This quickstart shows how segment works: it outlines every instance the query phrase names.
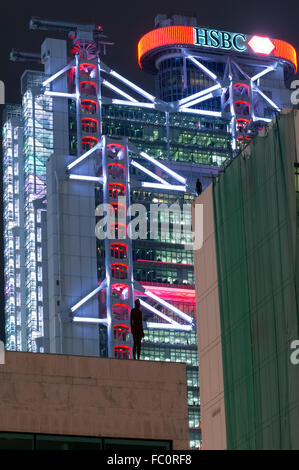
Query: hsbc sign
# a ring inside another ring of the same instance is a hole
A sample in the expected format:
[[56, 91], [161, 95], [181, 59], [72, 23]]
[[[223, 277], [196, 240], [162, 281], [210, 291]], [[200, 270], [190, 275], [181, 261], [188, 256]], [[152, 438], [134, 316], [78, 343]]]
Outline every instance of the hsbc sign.
[[233, 32], [202, 27], [197, 27], [178, 25], [157, 28], [144, 35], [140, 40], [138, 44], [138, 60], [141, 67], [143, 62], [145, 67], [154, 68], [155, 55], [148, 56], [147, 52], [152, 51], [158, 48], [163, 48], [176, 45], [180, 47], [193, 46], [207, 49], [207, 51], [213, 51], [242, 54], [255, 54], [263, 56], [269, 56], [286, 61], [293, 65], [295, 71], [297, 71], [298, 65], [296, 49], [290, 44], [285, 41], [277, 39], [272, 39], [263, 35], [247, 35], [243, 33]]
[[247, 35], [240, 33], [232, 33], [225, 31], [221, 31], [213, 29], [199, 28], [194, 28], [194, 44], [203, 47], [218, 49], [227, 50], [231, 50], [239, 52], [243, 52], [247, 50]]

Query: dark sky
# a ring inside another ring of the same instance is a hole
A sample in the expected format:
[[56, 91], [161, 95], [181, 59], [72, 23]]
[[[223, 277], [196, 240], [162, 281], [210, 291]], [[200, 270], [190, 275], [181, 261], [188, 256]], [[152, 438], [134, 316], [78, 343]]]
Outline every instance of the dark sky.
[[153, 81], [137, 68], [136, 51], [138, 39], [145, 33], [152, 29], [154, 24], [154, 18], [157, 13], [170, 13], [174, 11], [192, 12], [196, 13], [200, 25], [238, 32], [264, 34], [274, 38], [288, 40], [299, 50], [298, 18], [299, 8], [299, 0], [208, 0], [204, 1], [198, 0], [155, 0], [141, 1], [131, 0], [121, 1], [117, 0], [105, 1], [81, 0], [76, 8], [76, 0], [62, 0], [29, 0], [21, 2], [10, 0], [5, 3], [5, 12], [2, 11], [0, 20], [1, 68], [0, 79], [4, 81], [6, 86], [6, 101], [16, 101], [19, 96], [19, 77], [25, 67], [24, 63], [9, 63], [9, 53], [11, 49], [39, 52], [41, 42], [46, 35], [46, 31], [40, 32], [29, 31], [28, 26], [31, 16], [38, 16], [44, 19], [54, 19], [82, 23], [101, 24], [109, 39], [115, 43], [105, 60], [108, 64], [127, 76], [145, 86], [151, 87]]
[[[12, 48], [23, 51], [32, 52], [40, 52], [40, 44], [47, 35], [47, 31], [39, 32], [29, 31], [28, 27], [30, 18], [35, 15], [43, 19], [52, 19], [70, 22], [100, 24], [110, 40], [115, 43], [104, 60], [107, 64], [132, 80], [150, 90], [154, 81], [138, 69], [136, 54], [138, 39], [145, 33], [152, 29], [154, 25], [154, 18], [157, 13], [170, 13], [174, 12], [189, 13], [195, 13], [198, 19], [198, 24], [234, 32], [254, 33], [285, 40], [292, 43], [299, 52], [299, 39], [298, 26], [299, 0], [196, 0], [152, 0], [144, 1], [128, 0], [124, 1], [114, 0], [98, 1], [90, 0], [71, 0], [26, 0], [21, 2], [13, 0], [9, 0], [1, 4], [0, 29], [0, 68], [0, 80], [4, 81], [6, 89], [6, 102], [18, 102], [20, 98], [20, 77], [24, 69], [28, 68], [25, 63], [13, 63], [9, 61], [9, 53]], [[3, 301], [0, 296], [0, 340], [3, 336]], [[3, 244], [0, 236], [0, 252], [3, 253]], [[3, 277], [1, 271], [0, 278], [3, 284]], [[2, 217], [0, 204], [0, 222]]]

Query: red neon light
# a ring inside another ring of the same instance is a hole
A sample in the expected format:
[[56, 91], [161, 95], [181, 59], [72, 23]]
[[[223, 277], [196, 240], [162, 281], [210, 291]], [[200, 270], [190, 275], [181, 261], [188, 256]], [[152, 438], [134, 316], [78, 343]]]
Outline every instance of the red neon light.
[[294, 65], [295, 69], [295, 72], [297, 72], [298, 66], [297, 57], [297, 53], [294, 47], [290, 44], [286, 42], [281, 40], [273, 39], [272, 42], [274, 43], [275, 47], [273, 54], [276, 57], [282, 58], [290, 62]]
[[96, 66], [94, 64], [90, 63], [81, 63], [80, 65], [80, 69], [84, 67], [85, 65], [85, 67], [87, 66], [94, 67], [92, 68], [96, 69]]
[[234, 83], [234, 86], [239, 86], [246, 87], [249, 91], [250, 88], [248, 84], [240, 83]]
[[165, 45], [176, 44], [186, 44], [194, 45], [194, 31], [193, 27], [187, 26], [167, 26], [169, 27], [164, 27], [151, 31], [143, 36], [140, 40], [138, 44], [138, 62], [141, 68], [142, 67], [141, 62], [142, 56], [147, 52], [155, 48], [160, 47]]
[[123, 168], [124, 170], [125, 168], [125, 166], [123, 164], [117, 163], [110, 163], [106, 166], [118, 166]]
[[123, 243], [119, 243], [115, 242], [113, 243], [112, 244], [111, 242], [110, 247], [115, 245], [118, 246], [122, 246], [126, 248], [127, 248], [127, 245]]
[[238, 122], [240, 121], [250, 123], [250, 119], [243, 118], [239, 118], [235, 120]]
[[124, 328], [128, 330], [130, 330], [130, 327], [128, 325], [122, 324], [115, 324], [113, 328], [118, 328], [116, 327]]
[[[119, 222], [114, 222], [116, 223], [110, 223], [109, 226], [109, 230], [111, 230], [114, 226], [114, 232], [115, 236], [117, 233], [117, 238], [124, 239], [126, 234], [127, 228], [128, 227], [124, 224]], [[121, 227], [123, 230], [122, 232], [120, 229]]]
[[81, 108], [85, 115], [86, 114], [95, 114], [95, 113], [97, 109], [97, 102], [94, 100], [88, 99], [84, 99], [82, 100], [81, 101]]
[[125, 269], [128, 270], [128, 266], [127, 265], [123, 263], [120, 263], [116, 262], [118, 263], [113, 263], [112, 262], [111, 267], [115, 267], [113, 266], [117, 267], [119, 266], [127, 268]]
[[[117, 304], [113, 304], [112, 307], [113, 308], [118, 306], [125, 307], [128, 309], [130, 308], [128, 305], [120, 303], [115, 303]], [[122, 284], [120, 285], [124, 285], [122, 286], [127, 287], [126, 285]], [[116, 285], [117, 285], [119, 284], [114, 284], [112, 287]]]
[[98, 142], [98, 139], [96, 137], [90, 136], [84, 136], [83, 138], [82, 136], [82, 141], [84, 142], [88, 142], [89, 140], [93, 140], [97, 142]]
[[86, 83], [95, 86], [93, 87], [97, 87], [97, 84], [95, 82], [89, 81], [81, 81], [80, 84], [81, 85]]
[[113, 202], [109, 204], [113, 206], [118, 206], [122, 207], [126, 209], [126, 205], [122, 203], [117, 202]]
[[237, 140], [241, 139], [246, 140], [252, 140], [252, 138], [245, 136], [239, 136], [238, 135]]
[[97, 124], [98, 124], [98, 120], [93, 118], [85, 117], [86, 118], [82, 118], [81, 121], [91, 121], [96, 123]]
[[244, 104], [248, 106], [250, 109], [250, 103], [243, 100], [238, 100], [233, 102], [236, 103], [234, 104], [240, 103]]
[[96, 92], [97, 88], [97, 84], [91, 81], [81, 81], [80, 84], [80, 88], [82, 92], [85, 92], [85, 94], [89, 94], [87, 93], [86, 93], [85, 89], [82, 90], [83, 87], [82, 86], [83, 84], [87, 84], [92, 86]]
[[137, 262], [155, 263], [157, 263], [171, 265], [188, 266], [194, 267], [193, 266], [193, 264], [188, 264], [172, 262], [167, 262], [152, 260], [141, 259], [137, 259]]
[[111, 143], [106, 146], [108, 147], [113, 147], [111, 146], [115, 147], [119, 147], [123, 149], [124, 149], [124, 146], [120, 144], [116, 143]]
[[126, 349], [131, 351], [131, 347], [130, 347], [126, 345], [117, 345], [115, 346], [114, 347], [114, 351], [119, 350], [121, 351], [121, 349]]
[[108, 184], [108, 188], [109, 190], [111, 186], [112, 189], [114, 186], [119, 186], [123, 188], [125, 191], [125, 185], [121, 183], [113, 182], [114, 183], [110, 183]]
[[126, 228], [126, 225], [122, 223], [116, 222], [114, 223], [110, 223], [109, 226], [114, 226], [118, 225]]
[[[194, 46], [194, 28], [191, 26], [168, 26], [166, 27], [158, 28], [145, 34], [138, 42], [138, 62], [140, 67], [142, 68], [142, 57], [148, 52], [156, 48], [169, 45], [190, 45]], [[265, 54], [286, 60], [294, 65], [296, 73], [297, 71], [297, 54], [295, 48], [289, 43], [277, 39], [263, 38], [266, 39], [267, 43], [263, 41], [258, 41], [262, 49], [266, 50]], [[263, 53], [263, 51], [259, 52], [255, 52], [251, 45], [252, 37], [262, 38], [261, 36], [251, 36], [249, 39], [248, 44], [250, 48], [248, 52], [259, 54]], [[267, 51], [271, 48], [270, 52]]]
[[127, 245], [126, 245], [122, 243], [112, 243], [114, 244], [110, 244], [110, 249], [111, 257], [117, 259], [125, 259], [127, 255], [128, 251], [127, 250]]
[[81, 100], [81, 104], [82, 104], [86, 102], [89, 102], [94, 104], [97, 105], [97, 102], [95, 100], [89, 99], [83, 99]]

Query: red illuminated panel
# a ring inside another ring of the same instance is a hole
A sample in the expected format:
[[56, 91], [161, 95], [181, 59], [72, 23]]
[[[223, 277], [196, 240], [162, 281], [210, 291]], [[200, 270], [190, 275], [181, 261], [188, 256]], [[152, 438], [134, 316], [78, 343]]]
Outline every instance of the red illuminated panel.
[[90, 63], [81, 63], [80, 66], [80, 70], [81, 70], [88, 67], [96, 69], [96, 66], [94, 64]]
[[243, 122], [250, 123], [250, 119], [243, 118], [239, 118], [238, 117], [237, 122], [242, 121]]
[[82, 142], [82, 147], [84, 150], [88, 150], [94, 146], [98, 143], [98, 139], [92, 136], [85, 136], [81, 138]]
[[111, 265], [111, 273], [113, 278], [122, 279], [127, 279], [128, 277], [128, 266], [123, 263], [114, 263], [112, 264]]
[[125, 204], [117, 202], [113, 202], [109, 204], [111, 205], [114, 210], [115, 214], [119, 219], [121, 218], [125, 218], [126, 214], [126, 208]]
[[295, 71], [297, 72], [298, 65], [297, 58], [297, 54], [295, 48], [290, 44], [286, 42], [281, 40], [273, 39], [272, 42], [274, 43], [275, 47], [274, 52], [273, 50], [273, 55], [277, 57], [282, 58], [292, 63], [295, 67]]
[[138, 44], [138, 62], [141, 68], [141, 59], [144, 54], [150, 50], [161, 46], [173, 44], [187, 44], [194, 45], [194, 31], [193, 27], [187, 26], [170, 26], [168, 27], [164, 27], [151, 31], [143, 36], [140, 40]]
[[97, 109], [97, 103], [95, 100], [85, 99], [83, 100], [81, 100], [81, 111], [85, 113], [83, 114], [95, 114]]
[[124, 324], [115, 324], [113, 327], [114, 335], [114, 339], [122, 341], [127, 341], [127, 340], [130, 336], [130, 327]]
[[174, 301], [188, 303], [195, 303], [195, 291], [194, 289], [175, 287], [159, 286], [155, 286], [142, 283], [143, 287], [158, 296], [167, 301]]
[[119, 196], [124, 196], [125, 194], [125, 189], [126, 189], [124, 184], [116, 182], [112, 183], [109, 183], [108, 186], [109, 195], [111, 198], [115, 198]]
[[124, 345], [117, 345], [115, 346], [114, 347], [114, 354], [115, 358], [122, 359], [129, 359], [131, 354], [131, 347]]
[[117, 259], [125, 259], [127, 256], [127, 245], [123, 243], [117, 242], [119, 243], [111, 243], [110, 245], [110, 249], [111, 257]]

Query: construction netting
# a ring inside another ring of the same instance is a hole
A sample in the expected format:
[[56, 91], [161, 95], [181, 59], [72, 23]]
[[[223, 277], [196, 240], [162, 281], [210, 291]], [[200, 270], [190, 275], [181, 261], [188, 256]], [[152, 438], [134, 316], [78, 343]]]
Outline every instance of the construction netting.
[[222, 341], [227, 440], [228, 449], [299, 449], [299, 366], [291, 363], [291, 342], [299, 339], [297, 294], [298, 274], [296, 256], [297, 220], [294, 163], [296, 159], [296, 147], [293, 112], [278, 116], [266, 136], [258, 137], [232, 161], [230, 165], [213, 185], [214, 215], [215, 221]]

